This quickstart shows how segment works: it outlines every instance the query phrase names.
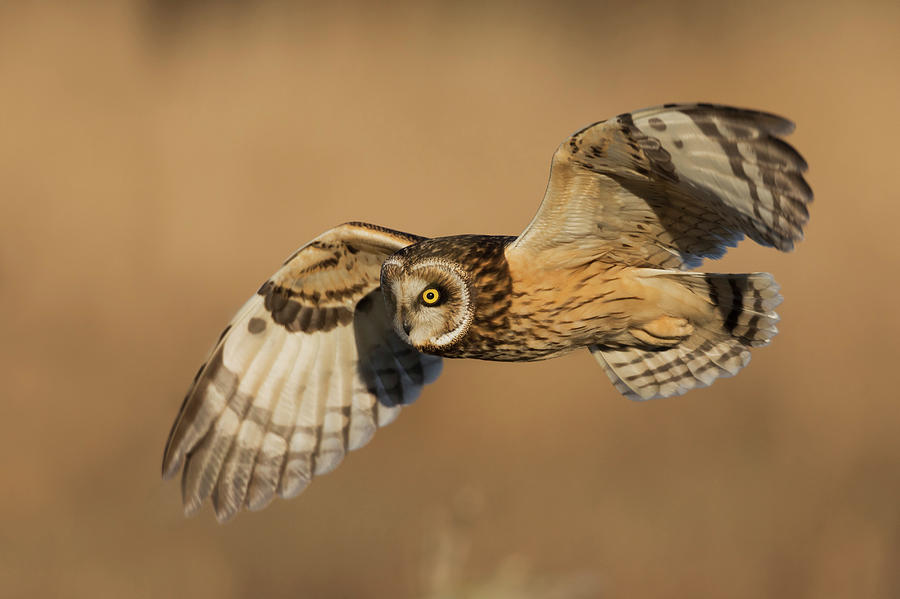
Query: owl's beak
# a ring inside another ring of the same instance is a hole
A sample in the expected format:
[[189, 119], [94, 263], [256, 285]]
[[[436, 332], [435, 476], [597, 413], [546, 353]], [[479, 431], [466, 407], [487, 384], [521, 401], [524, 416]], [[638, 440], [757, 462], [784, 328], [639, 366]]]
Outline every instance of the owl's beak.
[[405, 307], [400, 309], [400, 318], [404, 332], [408, 336], [412, 329], [413, 328], [409, 318], [408, 310]]

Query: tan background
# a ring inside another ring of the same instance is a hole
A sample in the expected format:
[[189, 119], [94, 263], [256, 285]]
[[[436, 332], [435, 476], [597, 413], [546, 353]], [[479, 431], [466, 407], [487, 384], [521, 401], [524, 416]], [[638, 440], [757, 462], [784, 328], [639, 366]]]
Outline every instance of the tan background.
[[[900, 350], [897, 148], [900, 96], [900, 11], [896, 2], [838, 4], [733, 3], [557, 3], [552, 7], [473, 3], [310, 6], [170, 1], [0, 6], [0, 373], [4, 382], [0, 423], [0, 595], [83, 597], [900, 597]], [[218, 527], [208, 507], [197, 519], [182, 519], [178, 483], [162, 484], [158, 472], [165, 436], [196, 367], [230, 315], [295, 247], [335, 224], [355, 218], [426, 235], [519, 232], [530, 219], [543, 192], [551, 152], [572, 130], [620, 112], [679, 99], [724, 102], [776, 111], [799, 123], [792, 141], [807, 158], [816, 198], [806, 241], [791, 255], [744, 245], [709, 271], [772, 271], [783, 287], [781, 335], [739, 376], [682, 398], [635, 405], [619, 397], [587, 352], [533, 365], [447, 362], [443, 377], [392, 426], [300, 497]]]

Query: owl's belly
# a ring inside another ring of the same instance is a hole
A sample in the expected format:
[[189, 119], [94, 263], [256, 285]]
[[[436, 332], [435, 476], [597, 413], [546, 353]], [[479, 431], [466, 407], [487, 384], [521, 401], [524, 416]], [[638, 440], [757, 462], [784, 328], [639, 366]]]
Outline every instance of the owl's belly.
[[629, 327], [647, 311], [645, 298], [628, 294], [627, 286], [615, 285], [613, 281], [609, 281], [608, 289], [597, 292], [597, 288], [576, 290], [572, 294], [560, 293], [561, 289], [544, 286], [533, 289], [530, 293], [518, 293], [507, 310], [482, 318], [477, 314], [470, 329], [457, 345], [443, 350], [440, 354], [447, 357], [471, 358], [498, 361], [532, 361], [557, 357], [591, 344], [620, 345], [631, 339], [628, 333]]
[[618, 345], [617, 339], [628, 331], [627, 320], [617, 315], [608, 317], [574, 321], [564, 310], [556, 313], [538, 312], [531, 314], [513, 314], [498, 326], [486, 326], [475, 324], [461, 342], [451, 347], [446, 347], [437, 353], [445, 357], [478, 359], [496, 361], [532, 361], [553, 358], [592, 344]]
[[466, 343], [458, 348], [460, 357], [510, 361], [537, 360], [555, 357], [589, 345], [616, 346], [632, 346], [638, 343], [632, 334], [633, 330], [664, 315], [664, 290], [655, 285], [647, 285], [643, 275], [646, 270], [595, 263], [579, 271], [544, 271], [528, 277], [514, 278], [513, 297], [502, 321], [496, 319], [488, 323], [475, 323]]
[[432, 353], [449, 358], [462, 358], [512, 362], [541, 360], [561, 356], [574, 350], [579, 347], [566, 342], [554, 343], [524, 336], [516, 337], [504, 335], [496, 335], [484, 336], [478, 333], [469, 335], [463, 342], [451, 347], [447, 347]]
[[499, 361], [529, 361], [553, 358], [589, 345], [598, 345], [613, 348], [641, 346], [657, 347], [645, 334], [643, 339], [635, 334], [645, 329], [671, 328], [671, 324], [686, 323], [673, 308], [671, 289], [657, 276], [658, 270], [627, 267], [596, 262], [578, 270], [544, 270], [513, 278], [511, 300], [501, 307], [494, 303], [480, 307], [468, 332], [453, 347], [445, 347], [439, 352], [441, 356]]
[[526, 362], [558, 357], [580, 347], [562, 340], [557, 342], [547, 338], [541, 338], [523, 331], [517, 335], [516, 328], [509, 329], [500, 335], [495, 331], [489, 334], [474, 327], [462, 342], [452, 347], [447, 347], [435, 353], [446, 358], [466, 358], [499, 362]]

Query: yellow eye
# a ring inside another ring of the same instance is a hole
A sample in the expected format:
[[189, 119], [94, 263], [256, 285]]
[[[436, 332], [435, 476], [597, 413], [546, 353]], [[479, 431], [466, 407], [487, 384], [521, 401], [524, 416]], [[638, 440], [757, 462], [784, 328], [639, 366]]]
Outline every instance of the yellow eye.
[[440, 295], [437, 289], [433, 288], [424, 290], [421, 297], [423, 302], [427, 305], [433, 305], [437, 303], [440, 299]]

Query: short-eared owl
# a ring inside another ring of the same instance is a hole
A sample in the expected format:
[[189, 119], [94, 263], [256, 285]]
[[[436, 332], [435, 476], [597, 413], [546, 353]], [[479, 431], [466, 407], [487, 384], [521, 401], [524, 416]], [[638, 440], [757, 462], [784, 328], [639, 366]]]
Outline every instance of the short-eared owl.
[[347, 223], [327, 231], [295, 252], [237, 313], [198, 372], [171, 431], [163, 461], [163, 477], [173, 477], [184, 465], [183, 494], [186, 514], [194, 513], [210, 495], [219, 521], [228, 519], [243, 507], [262, 509], [277, 495], [290, 498], [301, 492], [314, 476], [333, 470], [348, 451], [365, 445], [378, 427], [389, 423], [441, 372], [441, 356], [510, 361], [543, 360], [587, 347], [620, 392], [628, 398], [642, 400], [679, 394], [738, 372], [750, 359], [749, 348], [766, 345], [776, 333], [778, 286], [768, 273], [710, 274], [687, 272], [706, 258], [718, 258], [745, 236], [787, 252], [802, 236], [812, 192], [802, 175], [807, 166], [798, 152], [777, 136], [791, 132], [792, 123], [772, 114], [708, 104], [671, 104], [626, 114], [588, 126], [565, 140], [554, 153], [547, 190], [534, 219], [519, 237], [468, 235], [429, 239], [363, 223]]

